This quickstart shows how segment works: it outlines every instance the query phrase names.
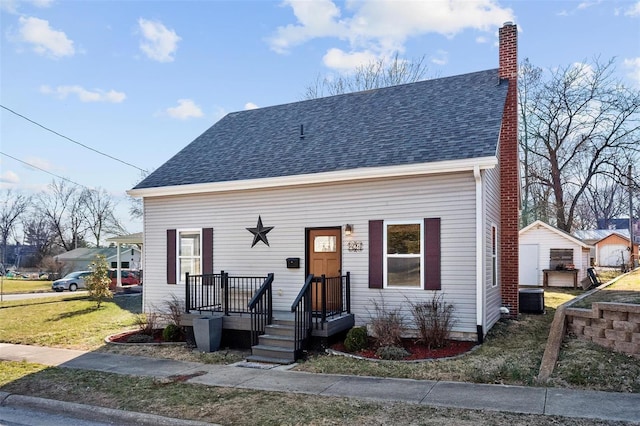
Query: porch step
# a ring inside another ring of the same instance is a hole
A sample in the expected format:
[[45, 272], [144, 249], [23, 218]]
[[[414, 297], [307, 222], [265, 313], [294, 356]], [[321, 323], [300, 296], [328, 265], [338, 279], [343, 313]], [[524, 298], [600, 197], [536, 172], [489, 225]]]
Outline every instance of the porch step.
[[293, 337], [295, 334], [295, 329], [294, 325], [283, 324], [277, 323], [276, 323], [265, 326], [265, 334], [284, 336], [289, 336]]
[[252, 347], [252, 355], [246, 359], [253, 361], [257, 361], [252, 357], [262, 357], [264, 361], [264, 359], [270, 359], [273, 361], [267, 361], [274, 363], [282, 363], [279, 361], [287, 361], [284, 363], [289, 364], [295, 362], [295, 351], [291, 348], [259, 344]]
[[259, 336], [259, 344], [265, 346], [271, 346], [287, 348], [291, 349], [295, 349], [295, 340], [293, 336], [283, 335], [264, 334]]

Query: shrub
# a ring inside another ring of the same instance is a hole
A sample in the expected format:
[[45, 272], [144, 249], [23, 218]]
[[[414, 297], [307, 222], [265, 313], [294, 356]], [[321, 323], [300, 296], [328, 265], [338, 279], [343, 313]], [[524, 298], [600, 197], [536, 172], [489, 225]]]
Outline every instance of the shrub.
[[366, 348], [368, 344], [368, 340], [367, 331], [365, 327], [352, 327], [348, 332], [345, 339], [344, 344], [347, 351], [352, 352], [357, 352]]
[[371, 322], [370, 324], [373, 336], [376, 340], [378, 347], [391, 346], [400, 346], [402, 335], [405, 331], [404, 320], [399, 306], [391, 309], [386, 307], [384, 301], [380, 302], [372, 300], [374, 312], [371, 316]]
[[419, 338], [418, 342], [421, 342], [431, 349], [444, 347], [447, 343], [451, 329], [454, 323], [453, 314], [454, 306], [444, 302], [444, 296], [442, 293], [438, 295], [434, 294], [431, 300], [426, 302], [415, 303], [408, 301], [411, 307], [411, 312], [418, 328]]
[[171, 299], [165, 302], [168, 309], [166, 316], [170, 324], [174, 325], [179, 326], [181, 322], [182, 316], [185, 311], [185, 305], [183, 301], [178, 298], [174, 293], [171, 298]]
[[182, 334], [182, 329], [178, 325], [172, 324], [168, 324], [163, 330], [162, 335], [164, 341], [172, 342], [181, 340]]
[[157, 323], [158, 325], [158, 318], [157, 314], [153, 313], [149, 313], [145, 314], [144, 313], [136, 315], [135, 320], [135, 324], [138, 328], [141, 334], [149, 335], [149, 336], [153, 335], [154, 330], [158, 328]]
[[111, 281], [108, 275], [109, 267], [106, 261], [106, 257], [103, 255], [97, 255], [95, 260], [90, 265], [91, 274], [87, 276], [85, 280], [90, 299], [96, 302], [96, 309], [100, 308], [102, 302], [106, 299], [113, 298], [113, 294], [109, 288]]
[[376, 354], [379, 358], [386, 360], [400, 360], [410, 355], [408, 351], [401, 347], [397, 346], [384, 346], [377, 349]]

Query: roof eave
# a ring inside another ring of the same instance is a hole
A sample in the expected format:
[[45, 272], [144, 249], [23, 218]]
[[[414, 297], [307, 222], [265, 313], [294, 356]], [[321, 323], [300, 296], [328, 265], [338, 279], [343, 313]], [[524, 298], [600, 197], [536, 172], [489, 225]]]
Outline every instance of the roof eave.
[[291, 187], [341, 182], [370, 180], [374, 179], [425, 175], [468, 171], [472, 171], [476, 165], [481, 169], [493, 169], [499, 163], [495, 156], [477, 158], [405, 165], [364, 168], [318, 173], [265, 178], [233, 181], [201, 183], [197, 184], [168, 186], [149, 188], [132, 189], [127, 191], [128, 195], [135, 197], [152, 197], [224, 192], [259, 189]]

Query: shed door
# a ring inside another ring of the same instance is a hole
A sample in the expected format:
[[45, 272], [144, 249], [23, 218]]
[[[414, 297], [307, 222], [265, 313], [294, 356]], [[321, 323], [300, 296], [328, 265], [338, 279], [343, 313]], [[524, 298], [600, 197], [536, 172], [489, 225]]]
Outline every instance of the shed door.
[[519, 285], [530, 285], [528, 286], [540, 285], [539, 278], [540, 280], [539, 269], [539, 245], [535, 244], [521, 244], [519, 247]]

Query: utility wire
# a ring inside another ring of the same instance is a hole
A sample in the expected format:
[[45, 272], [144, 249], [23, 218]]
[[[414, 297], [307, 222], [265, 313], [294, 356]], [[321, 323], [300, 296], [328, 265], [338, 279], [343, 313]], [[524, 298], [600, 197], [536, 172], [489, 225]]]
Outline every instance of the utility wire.
[[80, 186], [84, 188], [89, 189], [89, 188], [84, 185], [80, 184], [69, 179], [58, 175], [48, 171], [42, 168], [29, 163], [25, 161], [19, 159], [3, 152], [0, 152], [0, 154], [1, 154], [28, 166], [39, 170], [58, 178], [69, 182], [76, 185]]
[[147, 173], [147, 170], [141, 168], [130, 163], [110, 155], [102, 152], [84, 144], [74, 140], [43, 125], [5, 106], [0, 104], [0, 107], [22, 118], [27, 121], [69, 141], [85, 148], [99, 154], [121, 163], [137, 169], [142, 172]]

